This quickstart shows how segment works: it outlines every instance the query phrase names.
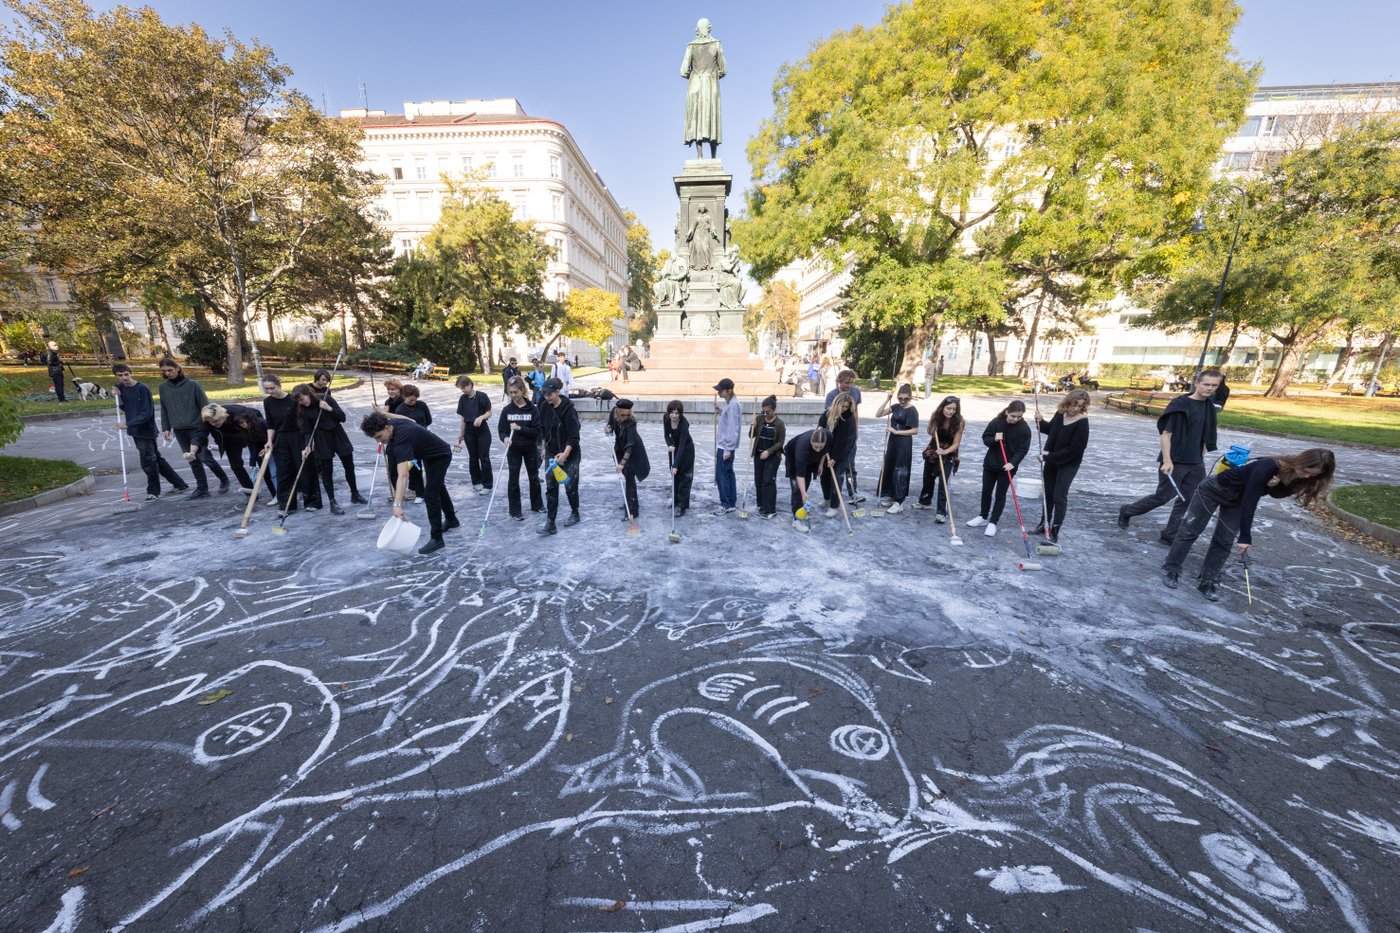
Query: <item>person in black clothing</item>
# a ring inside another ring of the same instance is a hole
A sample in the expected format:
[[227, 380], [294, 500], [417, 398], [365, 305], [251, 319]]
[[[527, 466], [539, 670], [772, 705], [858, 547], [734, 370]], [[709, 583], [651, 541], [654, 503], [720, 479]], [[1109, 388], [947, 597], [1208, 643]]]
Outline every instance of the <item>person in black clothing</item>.
[[[960, 448], [966, 424], [961, 412], [960, 398], [948, 395], [930, 415], [927, 432], [931, 439], [922, 453], [923, 465], [923, 477], [920, 495], [914, 506], [915, 509], [935, 508], [935, 521], [939, 523], [947, 522], [948, 498], [943, 481], [945, 477], [950, 481], [960, 467]], [[933, 492], [937, 488], [937, 502], [933, 502]], [[942, 462], [941, 472], [939, 462], [940, 458]]]
[[633, 403], [630, 399], [618, 398], [613, 409], [613, 440], [616, 469], [624, 478], [624, 495], [631, 519], [640, 515], [636, 484], [648, 477], [650, 469], [649, 459], [639, 433], [637, 423], [633, 416]]
[[1031, 431], [1025, 420], [1025, 404], [1019, 400], [1012, 400], [987, 426], [982, 435], [982, 440], [987, 449], [983, 462], [980, 509], [978, 516], [966, 522], [969, 527], [986, 526], [985, 536], [994, 536], [1004, 508], [1011, 478], [1030, 449]]
[[[581, 521], [578, 489], [581, 454], [579, 418], [572, 401], [561, 395], [562, 381], [551, 377], [544, 382], [542, 389], [542, 403], [537, 410], [536, 429], [545, 446], [540, 454], [541, 461], [551, 458], [556, 467], [566, 473], [563, 482], [571, 513], [562, 523], [566, 527], [574, 525]], [[546, 491], [547, 523], [539, 530], [540, 534], [551, 535], [557, 533], [556, 523], [560, 481], [554, 469], [548, 469], [545, 477]]]
[[[335, 452], [342, 465], [347, 485], [351, 493], [351, 503], [363, 505], [368, 501], [359, 493], [353, 455], [353, 445], [346, 430], [342, 424], [335, 424]], [[322, 368], [314, 374], [313, 383], [320, 397], [327, 398], [331, 395], [330, 385], [332, 373]]]
[[684, 516], [690, 505], [690, 493], [694, 473], [695, 449], [688, 422], [684, 415], [683, 403], [677, 399], [668, 403], [662, 430], [670, 459], [673, 488], [672, 492], [677, 517]]
[[57, 342], [52, 340], [47, 342], [47, 348], [39, 354], [39, 360], [46, 368], [47, 373], [52, 382], [56, 395], [56, 400], [60, 402], [66, 402], [65, 389], [65, 376], [64, 363], [61, 358]]
[[802, 533], [808, 533], [811, 529], [804, 515], [809, 499], [812, 480], [817, 475], [825, 473], [830, 460], [825, 450], [830, 440], [830, 433], [825, 429], [819, 427], [798, 435], [786, 443], [784, 451], [790, 488], [790, 500], [794, 529]]
[[280, 377], [268, 372], [263, 379], [263, 387], [267, 395], [263, 398], [264, 417], [270, 433], [261, 456], [273, 458], [269, 475], [274, 477], [273, 487], [282, 512], [289, 513], [296, 510], [298, 490], [295, 485], [300, 462], [301, 443], [296, 418], [296, 400], [283, 390]]
[[419, 388], [413, 384], [407, 384], [401, 388], [401, 401], [393, 413], [408, 418], [424, 428], [429, 427], [432, 423], [432, 416], [427, 403], [422, 400]]
[[251, 494], [253, 490], [253, 480], [243, 462], [243, 453], [247, 450], [251, 468], [256, 472], [262, 460], [262, 452], [267, 444], [268, 426], [261, 413], [250, 407], [232, 404], [227, 406], [211, 403], [201, 410], [202, 424], [196, 431], [192, 440], [192, 449], [208, 448], [211, 436], [227, 461], [243, 492]]
[[[786, 440], [786, 430], [783, 421], [776, 416], [777, 398], [771, 395], [762, 401], [759, 414], [755, 418], [750, 428], [752, 462], [757, 502], [760, 516], [765, 519], [773, 519], [776, 515], [777, 491], [776, 480]], [[830, 481], [824, 473], [822, 477], [824, 492]]]
[[1157, 421], [1160, 450], [1158, 483], [1154, 493], [1120, 508], [1117, 521], [1120, 529], [1127, 530], [1131, 518], [1173, 501], [1167, 525], [1160, 535], [1159, 542], [1170, 546], [1196, 487], [1205, 476], [1204, 453], [1217, 449], [1216, 410], [1213, 399], [1222, 378], [1219, 370], [1206, 370], [1197, 377], [1192, 392], [1172, 400]]
[[511, 380], [523, 376], [517, 362], [517, 358], [511, 356], [507, 365], [503, 368], [502, 373], [503, 388], [508, 388]]
[[384, 382], [385, 400], [381, 407], [386, 414], [397, 414], [399, 408], [403, 403], [402, 390], [404, 385], [400, 379], [392, 378]]
[[123, 363], [112, 366], [112, 371], [117, 380], [116, 388], [122, 413], [117, 428], [126, 430], [138, 453], [141, 468], [147, 478], [147, 502], [160, 498], [160, 478], [164, 477], [172, 486], [175, 493], [188, 490], [188, 486], [162, 457], [157, 446], [158, 432], [156, 426], [154, 400], [149, 388], [135, 380], [129, 367]]
[[344, 510], [337, 502], [334, 489], [333, 468], [336, 453], [334, 425], [344, 423], [346, 416], [334, 398], [320, 398], [314, 387], [307, 383], [293, 388], [292, 397], [296, 403], [295, 412], [296, 425], [302, 446], [302, 459], [312, 458], [303, 472], [304, 477], [302, 493], [308, 510], [319, 510], [322, 504], [321, 496], [316, 487], [316, 475], [319, 475], [332, 515], [344, 515]]
[[[404, 385], [399, 379], [385, 380], [385, 400], [382, 406], [378, 409], [389, 415], [400, 414], [405, 402], [403, 393]], [[423, 496], [423, 477], [420, 471], [415, 470], [410, 473], [409, 482], [409, 491], [404, 495], [408, 501]], [[392, 503], [392, 490], [397, 478], [393, 465], [388, 463], [386, 457], [386, 466], [390, 491], [389, 499]]]
[[1048, 543], [1055, 544], [1067, 510], [1068, 492], [1082, 462], [1089, 438], [1088, 410], [1092, 399], [1086, 390], [1072, 390], [1061, 402], [1050, 422], [1037, 418], [1037, 430], [1044, 433], [1044, 450], [1040, 453], [1044, 499], [1049, 502], [1051, 515], [1042, 515], [1032, 534], [1043, 534]]
[[540, 480], [538, 474], [538, 437], [536, 425], [536, 410], [529, 398], [529, 389], [522, 377], [516, 376], [507, 386], [508, 401], [503, 405], [498, 421], [497, 429], [500, 439], [507, 443], [508, 492], [509, 510], [512, 518], [523, 522], [522, 499], [519, 480], [522, 467], [528, 479], [531, 511], [537, 513], [544, 511]]
[[1223, 410], [1229, 398], [1231, 391], [1225, 380], [1224, 375], [1222, 374], [1220, 383], [1213, 397], [1213, 402], [1217, 411]]
[[489, 494], [493, 486], [491, 431], [489, 425], [491, 402], [486, 393], [477, 390], [469, 376], [462, 374], [457, 377], [456, 384], [461, 393], [457, 407], [460, 423], [458, 445], [466, 447], [472, 489], [479, 494]]
[[907, 384], [900, 384], [896, 394], [889, 396], [876, 413], [876, 418], [889, 417], [887, 432], [889, 436], [877, 496], [889, 515], [902, 512], [908, 492], [912, 459], [912, 438], [918, 431], [918, 412], [912, 405], [912, 388]]
[[1164, 585], [1177, 588], [1185, 557], [1218, 509], [1215, 530], [1200, 573], [1198, 588], [1204, 597], [1213, 602], [1219, 599], [1216, 589], [1222, 568], [1237, 537], [1240, 554], [1246, 554], [1252, 546], [1251, 530], [1254, 513], [1261, 497], [1282, 498], [1292, 497], [1306, 507], [1325, 494], [1335, 473], [1335, 456], [1329, 449], [1311, 448], [1289, 457], [1261, 458], [1213, 475], [1198, 486], [1163, 566]]
[[384, 445], [389, 462], [396, 465], [396, 481], [394, 487], [393, 512], [396, 517], [404, 519], [403, 499], [413, 465], [420, 464], [424, 477], [424, 498], [430, 526], [429, 542], [419, 549], [419, 554], [429, 554], [446, 546], [442, 534], [461, 526], [445, 482], [452, 459], [452, 451], [449, 445], [435, 434], [405, 416], [371, 412], [360, 422], [363, 433]]
[[[847, 497], [852, 489], [850, 471], [853, 464], [858, 428], [858, 416], [854, 398], [850, 392], [835, 392], [829, 404], [818, 420], [818, 426], [827, 429], [830, 435], [828, 452], [833, 464], [833, 470], [824, 472], [820, 477], [827, 518], [833, 518], [837, 515], [841, 496], [840, 490], [845, 490]], [[836, 476], [835, 482], [830, 475], [834, 470]]]

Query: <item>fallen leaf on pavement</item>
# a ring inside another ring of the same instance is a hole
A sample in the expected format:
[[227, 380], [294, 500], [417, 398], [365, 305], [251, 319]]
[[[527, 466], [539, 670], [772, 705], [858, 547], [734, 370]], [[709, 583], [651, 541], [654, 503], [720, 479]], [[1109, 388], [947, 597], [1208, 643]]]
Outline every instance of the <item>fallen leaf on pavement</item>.
[[227, 689], [221, 689], [207, 695], [201, 699], [197, 701], [197, 705], [207, 706], [231, 695], [231, 691]]
[[625, 907], [627, 902], [624, 900], [617, 900], [612, 905], [598, 908], [600, 912], [604, 912], [611, 913], [619, 911]]
[[88, 870], [89, 866], [85, 865], [71, 869], [67, 874], [67, 877], [71, 879], [79, 877]]

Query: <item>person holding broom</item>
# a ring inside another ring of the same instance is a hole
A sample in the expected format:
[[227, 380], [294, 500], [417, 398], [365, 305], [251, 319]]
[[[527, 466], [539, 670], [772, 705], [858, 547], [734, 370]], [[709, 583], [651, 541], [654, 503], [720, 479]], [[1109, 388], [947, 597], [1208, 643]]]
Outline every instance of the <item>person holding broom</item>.
[[1210, 476], [1197, 487], [1163, 566], [1163, 582], [1168, 588], [1177, 589], [1184, 561], [1194, 543], [1218, 511], [1215, 530], [1201, 568], [1197, 590], [1209, 601], [1218, 602], [1217, 584], [1224, 564], [1236, 539], [1238, 550], [1245, 559], [1252, 546], [1252, 522], [1259, 500], [1265, 496], [1278, 499], [1291, 497], [1304, 508], [1324, 495], [1330, 486], [1335, 472], [1335, 455], [1328, 449], [1310, 448], [1292, 456], [1263, 457]]
[[296, 400], [284, 390], [280, 377], [272, 373], [265, 373], [262, 386], [266, 395], [263, 400], [265, 421], [268, 427], [267, 441], [260, 456], [272, 458], [268, 477], [272, 479], [272, 489], [282, 512], [289, 513], [296, 510], [298, 490], [295, 486], [301, 446], [296, 421]]
[[918, 431], [918, 412], [912, 405], [912, 388], [907, 384], [900, 384], [896, 393], [888, 397], [876, 413], [876, 418], [889, 417], [887, 428], [888, 439], [877, 497], [888, 514], [897, 514], [903, 510], [908, 493], [912, 456], [912, 438]]
[[672, 492], [677, 517], [683, 517], [690, 506], [690, 495], [695, 463], [695, 446], [690, 433], [690, 425], [685, 417], [683, 403], [679, 400], [673, 400], [667, 403], [665, 419], [663, 423], [663, 434], [671, 464]]
[[784, 451], [790, 488], [790, 500], [794, 530], [805, 534], [810, 532], [807, 509], [813, 477], [826, 473], [830, 458], [825, 452], [831, 437], [827, 429], [819, 427], [798, 435], [786, 443]]
[[786, 429], [783, 421], [776, 416], [777, 396], [770, 395], [761, 402], [759, 414], [755, 416], [749, 431], [756, 496], [760, 517], [772, 520], [776, 515], [777, 490], [776, 479], [785, 444]]
[[[538, 407], [535, 426], [544, 448], [539, 455], [542, 462], [548, 457], [554, 466], [546, 471], [545, 483], [547, 522], [537, 533], [544, 535], [557, 534], [556, 520], [559, 496], [559, 486], [563, 483], [571, 514], [561, 522], [566, 528], [580, 522], [579, 470], [581, 457], [579, 417], [572, 401], [562, 395], [563, 384], [560, 380], [550, 377], [542, 386], [542, 404]], [[563, 480], [558, 475], [559, 471], [564, 474]]]
[[1089, 439], [1089, 425], [1088, 414], [1091, 398], [1087, 390], [1078, 389], [1070, 391], [1059, 405], [1055, 414], [1049, 422], [1038, 419], [1037, 427], [1045, 436], [1044, 450], [1041, 456], [1044, 500], [1049, 503], [1050, 515], [1043, 515], [1033, 534], [1043, 534], [1048, 543], [1057, 545], [1059, 531], [1066, 514], [1069, 489], [1082, 463]]
[[613, 440], [616, 471], [623, 476], [626, 506], [624, 518], [631, 522], [640, 515], [636, 483], [647, 478], [650, 470], [649, 460], [639, 432], [637, 423], [633, 416], [633, 403], [630, 399], [618, 398], [613, 407]]
[[1205, 477], [1204, 452], [1217, 449], [1215, 394], [1223, 377], [1218, 369], [1204, 370], [1197, 376], [1191, 393], [1179, 396], [1171, 401], [1157, 421], [1160, 449], [1157, 487], [1152, 494], [1120, 507], [1117, 522], [1120, 529], [1127, 530], [1131, 518], [1155, 509], [1169, 502], [1173, 503], [1167, 524], [1160, 534], [1159, 543], [1170, 546], [1196, 487]]
[[538, 472], [539, 462], [537, 450], [538, 441], [536, 408], [529, 398], [529, 388], [522, 377], [516, 375], [506, 386], [508, 398], [499, 415], [497, 429], [500, 439], [507, 443], [508, 495], [510, 517], [518, 521], [524, 521], [520, 483], [520, 474], [523, 468], [528, 481], [531, 512], [538, 513], [545, 511]]
[[461, 393], [458, 401], [457, 412], [460, 422], [458, 445], [466, 447], [472, 489], [479, 495], [489, 495], [494, 485], [491, 460], [492, 451], [491, 432], [488, 425], [491, 411], [491, 401], [485, 392], [477, 390], [471, 377], [463, 373], [456, 378], [456, 385]]
[[333, 467], [336, 454], [335, 433], [334, 426], [345, 422], [346, 415], [333, 398], [322, 398], [311, 383], [295, 386], [291, 394], [295, 402], [294, 418], [301, 445], [301, 460], [312, 460], [309, 470], [302, 469], [302, 475], [307, 477], [302, 490], [307, 509], [315, 511], [322, 507], [322, 498], [316, 486], [316, 477], [319, 476], [332, 515], [344, 515], [344, 509], [338, 504], [334, 489]]
[[212, 437], [229, 464], [231, 471], [239, 481], [241, 492], [252, 495], [254, 482], [243, 462], [244, 451], [248, 452], [250, 466], [255, 473], [259, 467], [267, 442], [268, 426], [262, 414], [252, 407], [233, 404], [226, 406], [211, 402], [201, 410], [202, 423], [192, 439], [191, 450], [207, 448]]
[[395, 466], [397, 476], [393, 491], [393, 515], [404, 520], [403, 498], [407, 490], [409, 474], [415, 462], [421, 465], [421, 471], [424, 475], [424, 498], [430, 526], [430, 539], [417, 553], [427, 555], [445, 547], [444, 533], [461, 526], [445, 482], [452, 459], [452, 448], [434, 433], [403, 416], [372, 412], [361, 421], [361, 431], [384, 446], [388, 461]]
[[[359, 493], [353, 457], [353, 446], [343, 424], [336, 423], [334, 431], [335, 453], [342, 466], [347, 486], [351, 493], [351, 502], [358, 505], [367, 505], [367, 500]], [[331, 393], [330, 385], [332, 374], [329, 370], [321, 369], [314, 374], [313, 384], [321, 398], [328, 398]]]
[[994, 536], [1004, 507], [1011, 478], [1030, 449], [1032, 434], [1029, 426], [1025, 421], [1025, 404], [1019, 400], [1013, 400], [988, 424], [982, 435], [982, 441], [987, 448], [982, 467], [981, 501], [979, 515], [965, 523], [970, 527], [986, 526], [985, 536]]
[[149, 388], [135, 379], [129, 366], [125, 364], [114, 364], [112, 371], [117, 380], [116, 388], [121, 410], [121, 419], [116, 426], [118, 430], [126, 430], [138, 453], [141, 468], [147, 479], [146, 502], [158, 499], [161, 491], [160, 478], [164, 478], [171, 484], [173, 492], [188, 491], [188, 485], [161, 455], [157, 446], [158, 434], [156, 427], [154, 401]]
[[[828, 453], [833, 464], [833, 470], [821, 473], [821, 483], [825, 508], [825, 518], [835, 518], [840, 504], [839, 490], [851, 490], [850, 470], [854, 461], [854, 453], [857, 439], [858, 419], [854, 397], [848, 392], [837, 392], [818, 420], [818, 426], [828, 430], [830, 437]], [[837, 475], [834, 482], [831, 475], [833, 471]]]
[[[935, 522], [940, 523], [947, 521], [948, 505], [947, 491], [943, 485], [944, 478], [951, 478], [958, 471], [960, 464], [960, 448], [966, 424], [961, 412], [961, 402], [957, 396], [947, 396], [931, 414], [928, 425], [929, 443], [921, 454], [924, 462], [921, 493], [913, 508], [920, 509], [935, 508]], [[937, 502], [934, 502], [934, 489], [937, 488]]]

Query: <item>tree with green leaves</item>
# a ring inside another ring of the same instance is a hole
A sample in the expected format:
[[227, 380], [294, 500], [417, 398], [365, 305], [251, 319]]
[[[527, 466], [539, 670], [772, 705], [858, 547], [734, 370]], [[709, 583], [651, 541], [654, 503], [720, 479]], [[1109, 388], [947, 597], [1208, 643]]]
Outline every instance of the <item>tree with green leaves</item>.
[[759, 335], [767, 333], [777, 339], [782, 346], [790, 347], [796, 336], [799, 324], [801, 297], [794, 284], [781, 280], [769, 281], [761, 300], [746, 309], [744, 325], [752, 348], [757, 350]]
[[614, 332], [614, 324], [625, 316], [620, 296], [607, 290], [595, 288], [570, 290], [563, 302], [563, 318], [556, 333], [545, 345], [541, 354], [547, 353], [552, 345], [561, 338], [577, 339], [594, 346], [599, 346], [607, 342]]
[[648, 342], [654, 333], [657, 322], [653, 289], [657, 275], [664, 262], [653, 250], [649, 229], [639, 221], [633, 211], [628, 210], [623, 213], [627, 223], [627, 267], [629, 278], [627, 305], [630, 310], [629, 335], [634, 341]]
[[0, 122], [0, 163], [20, 170], [19, 196], [38, 223], [30, 259], [46, 268], [61, 269], [78, 294], [97, 300], [161, 284], [198, 299], [202, 310], [221, 321], [227, 334], [228, 379], [232, 385], [243, 381], [243, 346], [251, 307], [302, 270], [303, 259], [318, 241], [335, 240], [334, 220], [346, 211], [366, 211], [376, 191], [376, 179], [358, 169], [361, 129], [352, 122], [328, 119], [286, 83], [291, 73], [265, 45], [209, 35], [198, 26], [165, 24], [153, 10], [119, 7], [98, 14], [79, 0], [4, 0], [15, 15], [0, 35], [0, 59], [12, 96]]
[[1234, 0], [1163, 4], [1150, 0], [915, 0], [890, 8], [880, 25], [838, 33], [780, 72], [774, 87], [775, 110], [748, 147], [754, 178], [745, 216], [734, 223], [734, 233], [760, 282], [794, 259], [814, 254], [836, 267], [853, 266], [848, 323], [899, 330], [904, 335], [901, 374], [906, 377], [941, 327], [998, 326], [1009, 307], [1028, 314], [1025, 338], [1029, 354], [1043, 325], [1076, 326], [1109, 293], [1114, 277], [1142, 247], [1185, 225], [1204, 188], [1217, 147], [1239, 121], [1254, 74], [1233, 59], [1229, 35], [1241, 12]]

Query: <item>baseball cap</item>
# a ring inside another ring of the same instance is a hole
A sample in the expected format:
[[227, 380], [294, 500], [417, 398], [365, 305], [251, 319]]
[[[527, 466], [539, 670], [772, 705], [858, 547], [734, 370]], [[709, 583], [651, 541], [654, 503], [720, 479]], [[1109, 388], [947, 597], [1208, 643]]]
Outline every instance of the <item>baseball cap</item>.
[[556, 393], [561, 391], [563, 386], [562, 381], [556, 378], [549, 378], [543, 383], [542, 390], [543, 393]]
[[722, 378], [714, 387], [714, 391], [718, 392], [725, 391], [731, 391], [735, 388], [735, 384], [733, 380], [728, 378]]

